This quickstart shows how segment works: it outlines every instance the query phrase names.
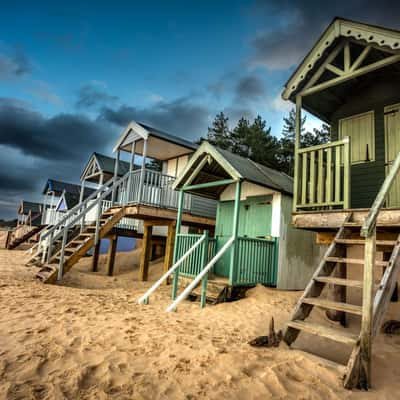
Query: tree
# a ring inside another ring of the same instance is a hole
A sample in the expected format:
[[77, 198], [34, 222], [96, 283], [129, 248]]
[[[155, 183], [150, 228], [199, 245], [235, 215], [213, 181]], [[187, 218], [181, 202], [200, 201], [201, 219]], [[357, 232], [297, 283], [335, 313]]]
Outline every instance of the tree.
[[250, 146], [249, 139], [251, 135], [251, 131], [250, 122], [243, 117], [239, 119], [236, 127], [231, 131], [230, 139], [231, 145], [230, 149], [233, 153], [238, 154], [244, 157], [250, 157]]
[[278, 168], [278, 160], [277, 155], [279, 152], [279, 142], [277, 138], [271, 134], [271, 127], [266, 128], [266, 121], [264, 120], [258, 115], [254, 120], [250, 128], [250, 134], [247, 141], [249, 146], [250, 152], [248, 157], [254, 161], [272, 168]]
[[[295, 136], [296, 114], [294, 109], [292, 107], [287, 117], [284, 117], [284, 125], [282, 131], [282, 137], [280, 140], [279, 163], [280, 170], [287, 173], [288, 175], [293, 176], [294, 172], [294, 154]], [[308, 147], [326, 143], [330, 140], [330, 127], [326, 124], [322, 124], [321, 129], [314, 128], [313, 132], [305, 131], [306, 116], [304, 116], [301, 121], [300, 142], [301, 147]]]
[[216, 115], [211, 128], [208, 128], [207, 139], [210, 143], [220, 148], [224, 149], [228, 149], [231, 147], [230, 134], [228, 123], [228, 117], [225, 117], [224, 113], [220, 111], [220, 113]]

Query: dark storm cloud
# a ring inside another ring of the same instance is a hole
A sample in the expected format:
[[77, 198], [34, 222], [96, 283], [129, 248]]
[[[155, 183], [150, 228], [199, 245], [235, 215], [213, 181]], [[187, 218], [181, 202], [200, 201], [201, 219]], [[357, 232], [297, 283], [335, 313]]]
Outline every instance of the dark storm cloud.
[[270, 0], [256, 2], [253, 10], [259, 19], [264, 20], [264, 25], [270, 27], [255, 37], [252, 42], [255, 52], [252, 60], [252, 64], [262, 65], [271, 70], [287, 69], [298, 63], [305, 55], [323, 31], [335, 16], [339, 16], [368, 23], [387, 26], [398, 29], [400, 28], [400, 2], [396, 0], [385, 0], [378, 2], [368, 2], [359, 0], [347, 1], [326, 2], [322, 5], [320, 1], [313, 0], [307, 1], [279, 1]]
[[0, 80], [6, 80], [23, 76], [31, 73], [32, 69], [32, 65], [30, 61], [26, 55], [19, 49], [15, 49], [10, 54], [0, 53]]
[[42, 158], [54, 160], [77, 160], [81, 159], [82, 154], [86, 154], [95, 147], [102, 148], [113, 140], [109, 135], [109, 130], [105, 129], [104, 125], [90, 119], [82, 115], [68, 114], [59, 114], [50, 118], [46, 118], [41, 114], [28, 109], [11, 101], [9, 103], [4, 99], [0, 103], [0, 143], [18, 150], [27, 155]]
[[101, 122], [92, 120], [82, 115], [68, 114], [61, 114], [48, 118], [37, 112], [30, 110], [26, 104], [14, 99], [0, 98], [0, 217], [11, 217], [15, 215], [16, 206], [22, 198], [37, 201], [41, 198], [40, 193], [46, 179], [51, 178], [77, 183], [82, 169], [90, 154], [94, 151], [105, 152], [109, 153], [118, 136], [118, 131], [105, 121]]
[[78, 94], [78, 98], [75, 104], [77, 108], [90, 108], [100, 106], [110, 105], [118, 100], [118, 96], [111, 95], [107, 93], [101, 85], [94, 83], [90, 83], [82, 86], [79, 90]]
[[209, 111], [206, 107], [192, 102], [188, 97], [182, 97], [169, 102], [165, 101], [161, 101], [150, 107], [143, 108], [139, 108], [131, 106], [123, 105], [116, 109], [108, 107], [103, 107], [100, 114], [99, 120], [105, 120], [121, 127], [125, 126], [132, 120], [145, 123], [156, 128], [170, 132], [172, 134], [194, 140], [207, 131]]
[[263, 81], [258, 77], [254, 75], [248, 75], [239, 79], [239, 80], [236, 84], [235, 91], [237, 99], [240, 99], [244, 101], [251, 100], [256, 100], [265, 95], [265, 90]]

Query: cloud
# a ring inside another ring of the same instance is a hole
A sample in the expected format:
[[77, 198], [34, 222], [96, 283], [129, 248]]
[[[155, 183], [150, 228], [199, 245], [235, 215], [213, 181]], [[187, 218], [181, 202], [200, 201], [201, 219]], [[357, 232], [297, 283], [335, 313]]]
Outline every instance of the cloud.
[[30, 85], [26, 90], [27, 92], [44, 101], [47, 103], [58, 106], [62, 106], [64, 103], [62, 99], [55, 93], [49, 84], [43, 81], [33, 81]]
[[5, 52], [0, 53], [0, 80], [8, 80], [17, 78], [22, 77], [31, 73], [32, 71], [32, 65], [30, 61], [26, 55], [20, 50], [14, 49], [9, 54], [3, 53]]
[[4, 101], [0, 103], [0, 143], [19, 150], [24, 154], [37, 157], [54, 160], [79, 160], [82, 154], [92, 151], [94, 147], [102, 147], [110, 142], [109, 132], [103, 125], [82, 115], [68, 114], [59, 114], [49, 118], [42, 116], [44, 115], [26, 108]]
[[17, 204], [21, 198], [27, 198], [33, 200], [40, 200], [40, 191], [46, 179], [50, 177], [77, 183], [84, 164], [92, 152], [96, 151], [109, 153], [118, 136], [118, 130], [106, 121], [97, 121], [78, 114], [58, 114], [49, 118], [40, 113], [33, 111], [24, 103], [14, 99], [0, 98], [0, 202], [1, 206], [0, 217], [7, 216], [13, 216]]
[[345, 18], [353, 19], [368, 23], [400, 28], [399, 16], [400, 12], [400, 2], [396, 0], [384, 0], [379, 2], [347, 1], [325, 3], [322, 7], [320, 2], [316, 0], [288, 1], [283, 0], [279, 1], [273, 0], [267, 1], [257, 1], [253, 10], [255, 15], [269, 28], [253, 37], [252, 44], [254, 52], [249, 64], [263, 66], [270, 70], [286, 70], [298, 64], [334, 17], [338, 12]]
[[148, 124], [153, 127], [168, 131], [172, 134], [194, 140], [207, 131], [209, 111], [207, 107], [193, 102], [190, 97], [182, 97], [171, 101], [161, 101], [149, 107], [140, 108], [132, 106], [123, 105], [115, 109], [108, 107], [103, 107], [100, 113], [99, 120], [105, 120], [121, 127], [125, 126], [132, 120]]
[[236, 98], [239, 100], [246, 101], [257, 100], [261, 98], [261, 97], [265, 95], [265, 90], [264, 83], [261, 78], [254, 75], [246, 75], [248, 76], [241, 77], [236, 84], [235, 88]]
[[111, 95], [106, 92], [105, 88], [105, 84], [97, 81], [91, 81], [93, 82], [84, 85], [80, 87], [78, 94], [78, 98], [75, 104], [77, 108], [94, 108], [100, 106], [110, 105], [114, 103], [119, 99], [118, 96]]

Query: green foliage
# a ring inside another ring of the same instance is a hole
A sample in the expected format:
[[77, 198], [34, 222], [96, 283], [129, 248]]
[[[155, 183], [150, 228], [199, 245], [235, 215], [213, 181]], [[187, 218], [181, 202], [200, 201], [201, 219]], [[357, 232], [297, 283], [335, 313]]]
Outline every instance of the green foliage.
[[[215, 116], [212, 126], [208, 130], [206, 139], [201, 138], [198, 143], [205, 140], [220, 148], [228, 150], [234, 153], [275, 169], [279, 170], [293, 176], [294, 164], [295, 117], [295, 111], [293, 108], [284, 119], [284, 124], [282, 132], [282, 136], [279, 141], [271, 132], [271, 127], [267, 127], [266, 121], [261, 116], [257, 116], [252, 122], [243, 117], [239, 120], [233, 129], [229, 129], [229, 119], [221, 112]], [[328, 142], [330, 137], [330, 130], [328, 125], [323, 124], [321, 129], [314, 129], [313, 132], [305, 132], [304, 125], [306, 121], [306, 116], [301, 120], [301, 147], [307, 147]]]

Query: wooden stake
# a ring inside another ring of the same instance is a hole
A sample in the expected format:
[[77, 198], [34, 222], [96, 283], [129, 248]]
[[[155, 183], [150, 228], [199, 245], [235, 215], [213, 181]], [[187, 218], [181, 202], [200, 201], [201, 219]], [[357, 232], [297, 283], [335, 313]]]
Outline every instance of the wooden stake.
[[98, 261], [100, 248], [101, 240], [99, 240], [97, 244], [94, 247], [94, 249], [92, 259], [92, 271], [94, 272], [98, 272]]
[[141, 257], [140, 261], [139, 280], [144, 281], [148, 281], [148, 273], [149, 263], [151, 255], [152, 230], [153, 226], [145, 223], [144, 226], [144, 233], [143, 237]]
[[[171, 223], [168, 227], [168, 234], [167, 238], [165, 251], [164, 266], [164, 273], [165, 273], [169, 270], [173, 263], [173, 254], [175, 239], [176, 228], [176, 224], [175, 223]], [[168, 284], [168, 280], [165, 280], [165, 284]]]
[[107, 261], [107, 266], [108, 276], [113, 276], [115, 260], [116, 251], [117, 247], [118, 236], [116, 235], [109, 238], [109, 245]]

